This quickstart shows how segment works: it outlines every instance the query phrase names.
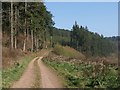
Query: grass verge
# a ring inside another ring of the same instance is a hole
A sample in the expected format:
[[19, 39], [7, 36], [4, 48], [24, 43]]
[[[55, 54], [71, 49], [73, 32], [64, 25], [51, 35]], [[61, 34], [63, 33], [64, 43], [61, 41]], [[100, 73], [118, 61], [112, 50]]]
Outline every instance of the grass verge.
[[21, 62], [14, 65], [10, 68], [5, 70], [2, 70], [2, 88], [10, 88], [14, 81], [20, 80], [19, 79], [28, 65], [28, 63], [35, 57], [33, 56], [26, 56], [24, 57], [20, 60]]

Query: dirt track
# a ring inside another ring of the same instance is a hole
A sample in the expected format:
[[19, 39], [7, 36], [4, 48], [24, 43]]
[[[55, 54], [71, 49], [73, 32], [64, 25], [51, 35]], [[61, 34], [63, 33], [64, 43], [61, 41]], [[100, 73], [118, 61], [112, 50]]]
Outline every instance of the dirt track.
[[55, 72], [54, 72], [48, 67], [43, 63], [41, 59], [46, 55], [49, 53], [47, 52], [43, 53], [42, 54], [39, 58], [37, 57], [32, 60], [29, 64], [25, 71], [21, 77], [17, 82], [15, 82], [11, 88], [32, 88], [33, 86], [33, 84], [35, 81], [34, 82], [36, 74], [35, 76], [34, 73], [35, 75], [34, 67], [34, 63], [36, 59], [37, 61], [37, 63], [39, 67], [40, 73], [41, 75], [40, 76], [41, 80], [39, 81], [41, 85], [40, 84], [41, 88], [61, 88], [62, 86], [60, 79], [58, 78]]
[[36, 58], [32, 60], [29, 64], [27, 68], [19, 80], [20, 81], [18, 81], [13, 84], [12, 88], [28, 88], [32, 87], [33, 82], [34, 78], [34, 65], [33, 67], [34, 63], [34, 62], [37, 58], [36, 56]]
[[57, 76], [56, 73], [49, 68], [43, 63], [41, 59], [43, 58], [41, 56], [38, 61], [38, 62], [40, 69], [41, 73], [41, 77], [42, 81], [41, 79], [42, 83], [42, 88], [62, 88], [62, 84], [60, 80]]

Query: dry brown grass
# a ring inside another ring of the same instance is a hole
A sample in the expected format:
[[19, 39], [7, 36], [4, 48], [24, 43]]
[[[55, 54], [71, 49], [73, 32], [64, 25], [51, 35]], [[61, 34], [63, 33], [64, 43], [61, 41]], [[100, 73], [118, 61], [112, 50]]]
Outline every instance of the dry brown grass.
[[2, 50], [2, 63], [3, 69], [6, 68], [7, 68], [12, 65], [19, 60], [20, 57], [24, 56], [24, 52], [23, 54], [22, 51], [18, 50], [10, 50], [9, 48], [3, 47]]
[[100, 64], [107, 65], [117, 66], [118, 64], [118, 55], [114, 54], [109, 55], [111, 56], [103, 57], [90, 57], [86, 59], [87, 62], [92, 63]]

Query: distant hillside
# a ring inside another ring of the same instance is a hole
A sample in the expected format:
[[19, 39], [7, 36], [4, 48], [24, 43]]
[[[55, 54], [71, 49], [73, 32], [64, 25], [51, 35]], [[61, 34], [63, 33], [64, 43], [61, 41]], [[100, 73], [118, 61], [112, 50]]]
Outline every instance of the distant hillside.
[[85, 27], [77, 25], [77, 24], [76, 22], [74, 26], [73, 24], [73, 27], [71, 31], [70, 30], [60, 29], [54, 27], [53, 30], [53, 40], [54, 44], [59, 43], [64, 46], [68, 45], [68, 46], [72, 47], [77, 50], [87, 55], [88, 56], [107, 56], [113, 53], [118, 53], [116, 52], [117, 50], [117, 37], [105, 37], [102, 35], [100, 35], [97, 33], [92, 32], [88, 30], [87, 26]]

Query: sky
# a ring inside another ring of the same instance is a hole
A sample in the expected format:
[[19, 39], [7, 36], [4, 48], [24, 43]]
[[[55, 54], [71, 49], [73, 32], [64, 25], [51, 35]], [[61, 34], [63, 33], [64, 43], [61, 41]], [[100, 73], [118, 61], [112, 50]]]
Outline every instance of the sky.
[[111, 36], [115, 36], [118, 35], [118, 3], [116, 2], [45, 2], [48, 12], [49, 10], [53, 15], [53, 19], [55, 23], [55, 27], [64, 29], [68, 29], [71, 30], [74, 23], [75, 23], [76, 20], [78, 24], [83, 26], [87, 26], [89, 30], [90, 31], [99, 33], [101, 36], [101, 34], [107, 37]]

